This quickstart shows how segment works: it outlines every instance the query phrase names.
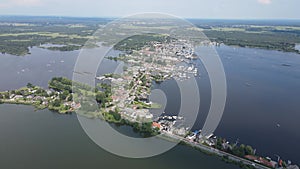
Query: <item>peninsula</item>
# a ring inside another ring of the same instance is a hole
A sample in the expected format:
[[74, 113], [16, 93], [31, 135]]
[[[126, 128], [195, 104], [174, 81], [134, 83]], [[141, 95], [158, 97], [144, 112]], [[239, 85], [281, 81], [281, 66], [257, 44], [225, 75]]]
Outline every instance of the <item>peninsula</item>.
[[28, 86], [15, 90], [0, 92], [0, 103], [33, 105], [38, 109], [42, 109], [47, 108], [62, 113], [70, 113], [75, 112], [83, 116], [90, 118], [100, 118], [111, 123], [117, 123], [123, 125], [129, 125], [138, 131], [145, 137], [161, 134], [168, 139], [182, 140], [182, 143], [192, 146], [201, 151], [210, 154], [218, 156], [224, 161], [234, 163], [244, 168], [287, 168], [298, 167], [279, 159], [275, 161], [268, 157], [260, 157], [251, 146], [244, 145], [232, 144], [222, 138], [213, 135], [205, 136], [201, 136], [201, 130], [192, 132], [183, 127], [178, 128], [174, 124], [185, 118], [177, 116], [164, 116], [154, 119], [149, 110], [153, 108], [159, 108], [160, 104], [149, 102], [149, 96], [151, 91], [152, 83], [159, 83], [167, 79], [175, 79], [183, 81], [198, 75], [198, 69], [191, 63], [196, 57], [191, 44], [188, 41], [180, 39], [172, 39], [165, 35], [158, 35], [148, 34], [143, 37], [138, 36], [133, 38], [152, 39], [134, 49], [128, 38], [115, 47], [127, 51], [117, 56], [108, 56], [107, 59], [115, 60], [124, 62], [123, 73], [119, 74], [110, 73], [95, 77], [100, 82], [94, 87], [73, 81], [63, 77], [54, 77], [49, 82], [49, 88], [45, 89], [28, 83]]

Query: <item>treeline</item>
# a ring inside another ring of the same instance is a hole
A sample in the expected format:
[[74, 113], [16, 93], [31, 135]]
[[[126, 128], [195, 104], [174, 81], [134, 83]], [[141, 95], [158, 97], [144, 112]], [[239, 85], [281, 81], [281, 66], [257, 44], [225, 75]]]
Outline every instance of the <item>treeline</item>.
[[160, 134], [159, 129], [157, 128], [153, 128], [152, 126], [152, 122], [143, 122], [145, 123], [131, 122], [127, 120], [123, 119], [122, 119], [118, 125], [127, 125], [133, 127], [133, 131], [139, 133], [140, 133], [141, 136], [146, 137], [150, 137]]
[[61, 91], [69, 91], [67, 92], [72, 93], [72, 81], [64, 77], [54, 77], [48, 82], [49, 88], [56, 90], [57, 91], [63, 92]]
[[222, 150], [234, 155], [244, 158], [245, 155], [255, 155], [255, 153], [252, 147], [248, 145], [240, 144], [242, 145], [234, 144], [227, 144], [225, 139], [221, 138], [217, 138], [217, 141], [215, 147], [217, 149]]
[[47, 49], [51, 50], [60, 51], [69, 51], [78, 50], [82, 48], [82, 45], [66, 45], [68, 46], [56, 47], [48, 47]]
[[[5, 25], [0, 25], [0, 34], [3, 34], [0, 37], [0, 52], [4, 54], [5, 53], [15, 55], [24, 55], [29, 53], [29, 48], [35, 46], [39, 46], [42, 44], [60, 44], [66, 46], [60, 47], [50, 47], [49, 49], [53, 50], [68, 51], [77, 50], [81, 48], [85, 44], [88, 39], [88, 36], [91, 36], [98, 29], [98, 25], [85, 25], [81, 26], [63, 25], [50, 25], [44, 24], [42, 25], [29, 25], [25, 26]], [[63, 36], [51, 36], [55, 33], [58, 33]], [[72, 36], [76, 35], [77, 37]]]
[[300, 35], [298, 34], [286, 32], [285, 33], [273, 31], [273, 32], [257, 32], [235, 31], [226, 31], [208, 30], [204, 30], [205, 35], [212, 41], [215, 41], [219, 43], [223, 43], [227, 45], [231, 45], [243, 47], [252, 47], [266, 49], [283, 51], [288, 52], [294, 52], [299, 53], [299, 51], [295, 49], [295, 44], [300, 43]]

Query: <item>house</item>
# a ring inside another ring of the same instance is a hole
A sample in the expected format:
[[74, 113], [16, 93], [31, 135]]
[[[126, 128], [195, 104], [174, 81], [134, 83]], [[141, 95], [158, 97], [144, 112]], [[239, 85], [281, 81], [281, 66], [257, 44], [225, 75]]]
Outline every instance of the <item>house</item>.
[[50, 104], [49, 103], [48, 101], [45, 101], [41, 104], [46, 105]]
[[15, 94], [12, 94], [8, 97], [11, 99], [13, 99], [15, 96]]
[[271, 162], [261, 157], [258, 157], [250, 155], [246, 155], [245, 158], [256, 162], [272, 168], [276, 168], [275, 167], [277, 163]]
[[153, 128], [157, 128], [160, 129], [161, 127], [161, 125], [159, 123], [155, 122], [153, 122], [152, 125]]
[[31, 95], [27, 96], [26, 98], [31, 100], [32, 98], [33, 100], [33, 96]]
[[24, 97], [21, 95], [16, 95], [12, 98], [15, 99], [22, 99]]
[[74, 109], [78, 109], [81, 108], [81, 104], [79, 103], [75, 104], [77, 103], [73, 102], [69, 105]]

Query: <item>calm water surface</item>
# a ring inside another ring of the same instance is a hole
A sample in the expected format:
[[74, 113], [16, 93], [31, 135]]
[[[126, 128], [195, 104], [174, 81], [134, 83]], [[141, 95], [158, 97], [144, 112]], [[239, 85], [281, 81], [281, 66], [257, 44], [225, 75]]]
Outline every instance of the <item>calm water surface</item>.
[[[275, 154], [279, 154], [285, 159], [289, 159], [296, 163], [300, 164], [300, 147], [296, 145], [300, 142], [300, 133], [298, 129], [300, 128], [300, 55], [298, 54], [256, 49], [238, 48], [224, 46], [216, 48], [222, 60], [227, 78], [228, 92], [226, 105], [222, 120], [215, 133], [217, 135], [226, 138], [231, 142], [236, 142], [238, 139], [240, 143], [252, 145], [256, 149], [258, 153], [276, 159]], [[197, 121], [193, 129], [201, 129], [204, 123], [210, 104], [210, 87], [208, 75], [205, 72], [203, 66], [199, 62], [199, 67], [202, 71], [201, 78], [198, 79], [201, 98], [201, 104]], [[167, 81], [155, 87], [166, 91], [168, 98], [167, 112], [172, 114], [178, 110], [180, 101], [173, 98], [179, 98], [180, 94], [173, 91], [178, 91], [178, 87], [174, 81]]]
[[[299, 124], [300, 114], [300, 55], [296, 54], [256, 49], [240, 48], [221, 46], [217, 50], [223, 62], [228, 84], [228, 96], [224, 116], [215, 134], [226, 138], [233, 143], [238, 139], [242, 143], [249, 144], [256, 148], [258, 153], [275, 159], [274, 154], [279, 154], [285, 159], [289, 159], [296, 163], [300, 164], [299, 157], [300, 147], [296, 145], [300, 142]], [[172, 166], [182, 168], [187, 164], [192, 164], [196, 166], [206, 166], [220, 168], [226, 168], [225, 164], [220, 163], [216, 160], [205, 156], [187, 147], [178, 146], [173, 150], [161, 156], [143, 160], [127, 160], [111, 155], [96, 147], [84, 134], [81, 130], [75, 116], [60, 116], [46, 110], [35, 112], [28, 106], [1, 105], [0, 109], [1, 117], [1, 157], [8, 167], [10, 161], [14, 166], [21, 165], [15, 161], [19, 159], [28, 165], [38, 161], [37, 165], [70, 168], [72, 163], [76, 166], [82, 166], [76, 163], [82, 159], [82, 164], [90, 164], [90, 168], [103, 164], [112, 163], [113, 168], [124, 162], [129, 167], [154, 163], [158, 166]], [[0, 55], [0, 91], [20, 88], [30, 82], [34, 84], [46, 87], [49, 80], [54, 76], [61, 76], [72, 77], [73, 69], [79, 51], [67, 52], [56, 52], [37, 48], [33, 48], [30, 55], [21, 57], [8, 55]], [[201, 97], [201, 105], [197, 122], [193, 129], [200, 129], [204, 123], [210, 103], [210, 88], [209, 79], [202, 64], [198, 62], [198, 66], [201, 71], [201, 76], [198, 80]], [[168, 97], [168, 102], [166, 110], [168, 114], [176, 114], [180, 100], [176, 99], [180, 96], [175, 81], [169, 80], [154, 87], [164, 90]], [[107, 71], [118, 64], [114, 61], [105, 60], [99, 69]], [[200, 160], [207, 158], [212, 160]], [[122, 160], [119, 163], [113, 161]]]
[[[20, 105], [5, 105], [0, 105], [0, 157], [1, 159], [0, 168], [11, 169], [18, 169], [22, 168], [31, 169], [94, 169], [105, 168], [110, 169], [125, 168], [140, 169], [138, 168], [150, 169], [155, 168], [178, 169], [192, 168], [213, 169], [238, 169], [238, 167], [231, 164], [227, 164], [216, 158], [211, 156], [205, 155], [187, 146], [177, 146], [168, 152], [152, 158], [142, 159], [129, 159], [116, 156], [105, 151], [93, 143], [84, 132], [78, 122], [76, 115], [60, 115], [47, 110], [35, 111], [33, 107]], [[126, 127], [119, 129], [125, 132], [129, 132], [129, 135], [134, 135], [133, 131]]]

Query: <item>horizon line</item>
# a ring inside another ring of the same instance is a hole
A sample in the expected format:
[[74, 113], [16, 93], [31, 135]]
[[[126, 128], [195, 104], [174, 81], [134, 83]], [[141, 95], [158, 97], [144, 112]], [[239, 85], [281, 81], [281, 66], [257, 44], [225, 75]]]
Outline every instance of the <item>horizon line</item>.
[[[107, 19], [118, 19], [126, 17], [127, 16], [118, 16], [120, 17], [114, 16], [77, 16], [59, 15], [35, 15], [17, 14], [0, 14], [0, 17], [53, 17], [70, 18], [93, 18], [98, 19], [96, 18]], [[183, 19], [191, 20], [195, 19], [202, 20], [291, 20], [295, 21], [300, 20], [300, 18], [204, 18], [198, 17], [200, 18], [194, 17], [180, 17]]]

